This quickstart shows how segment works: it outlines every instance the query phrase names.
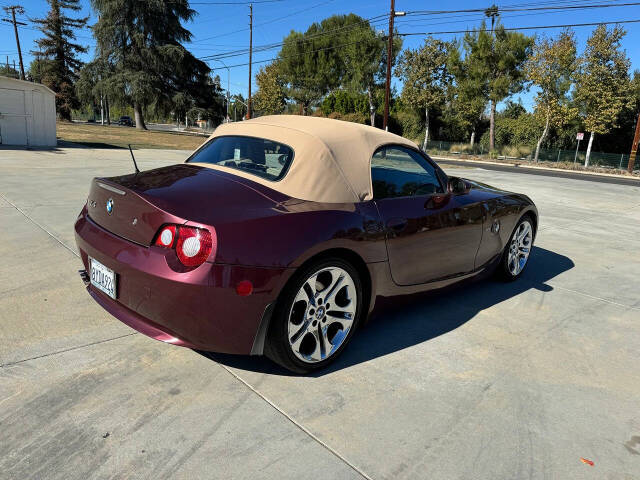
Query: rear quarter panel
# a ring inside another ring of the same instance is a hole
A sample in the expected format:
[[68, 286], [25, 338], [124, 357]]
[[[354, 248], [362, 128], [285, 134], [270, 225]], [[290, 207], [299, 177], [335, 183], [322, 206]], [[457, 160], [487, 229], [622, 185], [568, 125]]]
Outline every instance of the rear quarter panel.
[[346, 248], [360, 255], [366, 263], [386, 260], [386, 247], [384, 241], [384, 235], [375, 206], [371, 201], [358, 204], [323, 204], [292, 199], [268, 209], [263, 215], [250, 218], [239, 216], [237, 221], [218, 222], [212, 219], [218, 236], [218, 253], [215, 261], [221, 263], [270, 267], [296, 267], [317, 253], [334, 248]]

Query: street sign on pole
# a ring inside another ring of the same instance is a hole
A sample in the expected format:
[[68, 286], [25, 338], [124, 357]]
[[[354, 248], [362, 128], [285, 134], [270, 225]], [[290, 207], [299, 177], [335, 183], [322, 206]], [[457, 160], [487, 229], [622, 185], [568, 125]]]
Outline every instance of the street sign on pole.
[[575, 155], [574, 160], [574, 167], [575, 167], [577, 160], [577, 153], [578, 155], [580, 141], [584, 139], [584, 133], [582, 132], [578, 132], [576, 136], [577, 142], [577, 146]]

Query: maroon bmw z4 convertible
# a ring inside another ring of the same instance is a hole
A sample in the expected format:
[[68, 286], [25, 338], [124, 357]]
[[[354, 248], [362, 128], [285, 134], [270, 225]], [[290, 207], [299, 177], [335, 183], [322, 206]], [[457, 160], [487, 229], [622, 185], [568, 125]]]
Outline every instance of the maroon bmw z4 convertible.
[[115, 177], [93, 179], [86, 204], [75, 223], [76, 240], [85, 269], [81, 271], [90, 295], [111, 314], [133, 328], [157, 340], [206, 351], [242, 354], [264, 354], [294, 372], [305, 372], [324, 367], [342, 352], [360, 324], [366, 321], [379, 299], [439, 288], [493, 269], [508, 281], [518, 278], [527, 264], [539, 222], [536, 207], [528, 197], [448, 175], [409, 140], [371, 127], [322, 118], [293, 116], [271, 116], [219, 126], [211, 137], [182, 164]]

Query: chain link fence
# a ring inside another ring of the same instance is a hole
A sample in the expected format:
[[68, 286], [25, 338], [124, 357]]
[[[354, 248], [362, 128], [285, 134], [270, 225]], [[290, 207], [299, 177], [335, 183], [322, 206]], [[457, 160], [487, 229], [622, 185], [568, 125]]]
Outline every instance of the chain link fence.
[[[440, 141], [428, 141], [426, 152], [435, 156], [446, 156], [454, 158], [458, 156], [471, 156], [486, 159], [509, 161], [534, 161], [535, 153], [535, 148], [527, 146], [507, 146], [497, 147], [493, 153], [489, 154], [488, 149], [480, 144], [476, 144], [472, 147], [467, 143]], [[571, 166], [584, 166], [586, 152], [572, 150], [548, 149], [541, 149], [539, 155], [539, 162], [547, 162]], [[630, 155], [598, 152], [592, 151], [589, 166], [615, 170], [626, 170]], [[640, 171], [640, 161], [636, 161], [633, 171]]]

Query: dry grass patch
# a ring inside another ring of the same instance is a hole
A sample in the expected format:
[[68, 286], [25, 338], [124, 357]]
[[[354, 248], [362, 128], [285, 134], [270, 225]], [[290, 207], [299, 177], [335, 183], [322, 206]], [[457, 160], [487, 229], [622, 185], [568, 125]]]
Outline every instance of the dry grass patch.
[[193, 150], [200, 146], [207, 138], [202, 136], [146, 130], [137, 130], [136, 128], [88, 124], [57, 122], [57, 138], [62, 141], [85, 145], [94, 148], [126, 148], [129, 143], [135, 149], [150, 148], [186, 150]]

